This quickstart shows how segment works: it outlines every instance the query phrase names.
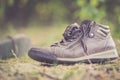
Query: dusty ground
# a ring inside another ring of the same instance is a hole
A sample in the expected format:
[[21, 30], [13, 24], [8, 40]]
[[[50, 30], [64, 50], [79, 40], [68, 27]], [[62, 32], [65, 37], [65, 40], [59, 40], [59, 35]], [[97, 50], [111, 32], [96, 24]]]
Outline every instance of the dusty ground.
[[88, 64], [80, 63], [72, 65], [53, 65], [41, 63], [34, 61], [27, 57], [22, 57], [24, 58], [15, 59], [5, 60], [0, 61], [0, 80], [120, 80], [120, 59], [117, 59], [111, 62], [108, 62], [104, 64], [91, 64], [93, 65]]
[[[72, 65], [59, 65], [55, 64], [51, 65], [43, 63], [38, 62], [31, 59], [27, 56], [20, 58], [16, 58], [5, 60], [0, 60], [0, 80], [120, 80], [120, 58], [117, 59], [113, 61], [109, 61], [103, 64], [102, 63], [98, 64], [88, 64], [80, 63]], [[24, 31], [25, 30], [21, 30], [22, 33], [27, 34], [30, 38], [31, 36], [32, 42], [33, 42], [35, 46], [46, 46], [50, 45], [50, 44], [60, 40], [62, 36], [61, 35], [65, 29], [61, 28], [58, 30], [54, 28], [52, 29], [48, 29], [46, 34], [46, 29], [42, 29], [42, 30], [37, 29], [35, 30], [31, 28], [31, 29]], [[117, 47], [118, 52], [120, 52], [120, 41], [119, 39], [115, 39], [115, 40]], [[48, 36], [49, 37], [44, 37], [44, 36]], [[57, 34], [54, 34], [55, 33]], [[46, 40], [48, 41], [45, 41]]]

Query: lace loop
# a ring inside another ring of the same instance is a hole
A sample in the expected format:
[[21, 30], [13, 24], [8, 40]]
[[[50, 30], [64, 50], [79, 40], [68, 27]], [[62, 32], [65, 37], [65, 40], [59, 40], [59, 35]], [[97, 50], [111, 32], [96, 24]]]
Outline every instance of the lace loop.
[[[92, 34], [94, 30], [92, 30], [96, 28], [92, 28], [95, 26], [95, 22], [93, 22], [89, 20], [86, 20], [82, 22], [80, 28], [80, 32], [81, 30], [82, 35], [79, 40], [80, 40], [80, 41], [85, 53], [87, 53], [87, 49], [86, 40], [85, 38], [88, 36], [89, 38], [91, 33]], [[94, 36], [94, 35], [95, 34], [91, 35], [91, 38], [95, 37]]]
[[57, 46], [65, 45], [66, 42], [71, 42], [79, 36], [79, 25], [77, 23], [73, 23], [75, 24], [72, 24], [66, 28], [66, 29], [63, 35], [64, 38], [59, 42], [57, 43], [53, 43], [55, 44], [51, 45], [52, 47]]
[[[81, 44], [81, 45], [83, 48], [85, 53], [87, 53], [87, 50], [86, 39], [84, 38], [89, 37], [90, 37], [90, 33], [92, 33], [92, 28], [94, 27], [91, 27], [95, 25], [95, 22], [91, 22], [90, 20], [86, 20], [82, 22], [79, 27], [73, 24], [67, 27], [63, 35], [64, 39], [63, 39], [59, 42], [52, 45], [50, 46], [59, 46], [63, 45], [61, 46], [66, 45], [67, 42], [71, 42], [75, 40], [75, 39], [79, 39], [78, 40]], [[73, 45], [71, 45], [66, 48], [69, 48]], [[94, 37], [94, 34], [91, 36]]]

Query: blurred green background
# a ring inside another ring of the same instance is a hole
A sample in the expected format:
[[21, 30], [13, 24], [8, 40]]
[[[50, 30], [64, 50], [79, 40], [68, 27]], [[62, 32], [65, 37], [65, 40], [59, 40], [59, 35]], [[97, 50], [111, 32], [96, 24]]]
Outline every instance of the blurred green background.
[[[88, 19], [93, 20], [99, 23], [106, 24], [104, 25], [109, 25], [112, 31], [112, 35], [116, 38], [120, 38], [120, 0], [0, 0], [0, 36], [2, 37], [6, 34], [13, 33], [11, 34], [19, 33], [21, 29], [26, 29], [27, 31], [31, 26], [34, 34], [35, 30], [34, 29], [40, 29], [43, 30], [40, 28], [50, 29], [47, 27], [50, 27], [55, 26], [57, 31], [59, 31], [60, 27], [66, 28], [64, 27], [74, 22], [78, 22], [78, 23], [83, 20]], [[62, 31], [63, 33], [63, 28]], [[34, 28], [33, 30], [33, 26]], [[30, 32], [29, 30], [28, 32]]]

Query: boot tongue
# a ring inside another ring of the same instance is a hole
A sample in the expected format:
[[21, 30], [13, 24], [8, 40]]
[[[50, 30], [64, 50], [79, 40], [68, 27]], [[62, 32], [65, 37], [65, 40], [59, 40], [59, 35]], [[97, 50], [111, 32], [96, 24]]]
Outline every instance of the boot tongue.
[[85, 20], [80, 23], [82, 24], [87, 24], [93, 21], [89, 20]]
[[79, 25], [76, 23], [69, 25], [66, 29], [63, 35], [65, 40], [67, 41], [71, 41], [72, 39], [76, 39], [79, 35], [78, 36], [79, 32]]
[[84, 27], [85, 26], [89, 26], [92, 21], [90, 20], [85, 20], [80, 23], [80, 27], [83, 26]]
[[[96, 33], [94, 31], [96, 30], [98, 34], [100, 34], [102, 36], [106, 37], [109, 33], [110, 31], [109, 26], [104, 25], [96, 23], [96, 22], [89, 20], [85, 20], [81, 22], [80, 25], [80, 30], [82, 30], [84, 29], [84, 31], [87, 35], [88, 34], [89, 37], [93, 37]], [[83, 31], [81, 31], [81, 32], [82, 32]]]

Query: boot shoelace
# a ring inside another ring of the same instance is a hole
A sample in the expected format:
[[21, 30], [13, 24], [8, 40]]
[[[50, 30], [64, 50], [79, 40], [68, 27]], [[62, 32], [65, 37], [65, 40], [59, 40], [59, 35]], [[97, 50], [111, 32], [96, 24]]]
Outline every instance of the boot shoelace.
[[66, 42], [71, 42], [75, 39], [78, 38], [79, 34], [79, 28], [76, 26], [68, 26], [65, 31], [63, 35], [64, 38], [59, 42], [58, 43], [54, 43], [54, 44], [50, 46], [52, 47], [61, 46], [62, 44], [62, 46], [66, 45]]
[[[75, 40], [76, 39], [79, 39], [77, 40], [76, 41], [76, 42], [79, 41], [81, 44], [83, 48], [85, 53], [87, 53], [87, 48], [86, 44], [85, 39], [87, 36], [92, 37], [94, 36], [94, 34], [90, 34], [90, 33], [92, 29], [91, 25], [92, 26], [93, 25], [94, 27], [95, 23], [96, 22], [91, 22], [90, 20], [86, 20], [82, 22], [79, 28], [76, 26], [68, 26], [65, 31], [63, 35], [64, 38], [59, 42], [58, 43], [54, 43], [54, 44], [50, 46], [52, 47], [61, 46], [62, 44], [62, 46], [66, 45], [67, 42], [71, 42]], [[74, 44], [74, 43], [70, 45], [66, 48], [69, 48], [73, 46]]]
[[[92, 33], [90, 32], [94, 30], [94, 27], [96, 23], [95, 22], [87, 21], [83, 21], [80, 26], [79, 30], [79, 34], [80, 34], [78, 39], [77, 37], [77, 40], [73, 43], [67, 47], [67, 49], [72, 47], [72, 45], [73, 47], [75, 43], [80, 42], [82, 47], [83, 47], [85, 53], [84, 54], [83, 52], [84, 56], [88, 56], [89, 54], [87, 51], [86, 38], [89, 37], [91, 38], [94, 37], [94, 34], [90, 34]], [[92, 63], [90, 59], [88, 58], [87, 58], [89, 63], [92, 65]]]
[[[88, 56], [89, 54], [87, 51], [86, 41], [85, 43], [86, 39], [84, 38], [88, 37], [93, 38], [94, 36], [94, 34], [90, 32], [95, 29], [94, 28], [94, 27], [96, 23], [94, 22], [89, 21], [87, 24], [83, 24], [85, 23], [81, 24], [81, 25], [80, 29], [82, 34], [80, 38], [79, 37], [79, 41], [80, 41], [85, 53], [84, 54], [83, 52], [84, 56]], [[90, 59], [88, 58], [87, 58], [89, 63], [92, 65], [92, 63]]]
[[[93, 28], [94, 30], [93, 26], [95, 25], [95, 22], [91, 22], [90, 20], [86, 20], [82, 22], [79, 28], [74, 26], [69, 27], [71, 26], [69, 26], [67, 27], [64, 34], [63, 35], [64, 39], [61, 41], [52, 45], [51, 46], [51, 47], [55, 46], [56, 48], [56, 46], [65, 45], [66, 42], [70, 42], [76, 39], [77, 39], [73, 44], [68, 46], [67, 48], [69, 48], [74, 45], [74, 43], [78, 42], [79, 41], [80, 42], [82, 47], [83, 47], [85, 54], [84, 52], [84, 56], [88, 56], [89, 55], [87, 51], [87, 48], [85, 40], [86, 37], [92, 37], [95, 35], [93, 34], [91, 35], [90, 33]], [[88, 58], [89, 63], [92, 64], [91, 60]], [[77, 35], [78, 34], [80, 35]]]
[[92, 22], [88, 20], [83, 21], [80, 25], [79, 30], [79, 35], [75, 41], [75, 42], [71, 44], [66, 48], [69, 49], [74, 46], [75, 43], [79, 42], [83, 48], [85, 50], [83, 51], [87, 53], [87, 49], [86, 42], [85, 43], [86, 39], [84, 38], [88, 37], [92, 38], [94, 35], [95, 34], [91, 34], [90, 35], [91, 31], [95, 28], [91, 27], [95, 25], [95, 22]]

